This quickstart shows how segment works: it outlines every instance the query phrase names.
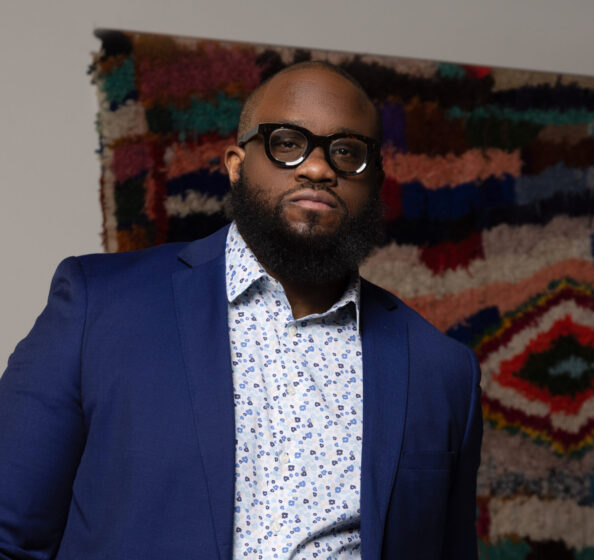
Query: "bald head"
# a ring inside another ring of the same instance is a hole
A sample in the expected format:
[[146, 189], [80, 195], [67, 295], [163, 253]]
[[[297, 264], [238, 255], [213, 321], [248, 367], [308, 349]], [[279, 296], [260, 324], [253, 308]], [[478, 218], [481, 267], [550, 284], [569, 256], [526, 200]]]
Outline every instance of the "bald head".
[[343, 79], [338, 81], [337, 87], [354, 90], [365, 110], [369, 110], [374, 123], [373, 125], [374, 137], [381, 141], [382, 135], [382, 126], [381, 115], [361, 85], [352, 76], [342, 69], [326, 61], [306, 61], [286, 67], [267, 79], [250, 94], [243, 105], [238, 127], [238, 138], [256, 124], [255, 116], [261, 103], [266, 102], [266, 90], [277, 81], [289, 74], [295, 74], [290, 77], [296, 80], [302, 79], [315, 80], [316, 74], [323, 72], [330, 73]]

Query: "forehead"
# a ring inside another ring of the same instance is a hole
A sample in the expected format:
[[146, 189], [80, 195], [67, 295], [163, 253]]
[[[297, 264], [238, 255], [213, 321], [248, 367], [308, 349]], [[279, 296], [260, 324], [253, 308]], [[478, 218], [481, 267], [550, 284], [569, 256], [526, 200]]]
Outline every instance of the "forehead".
[[310, 68], [282, 73], [271, 80], [265, 87], [254, 111], [253, 124], [264, 122], [282, 122], [298, 124], [307, 128], [316, 134], [325, 135], [346, 131], [373, 136], [375, 131], [375, 115], [374, 108], [362, 92], [344, 77], [325, 68]]

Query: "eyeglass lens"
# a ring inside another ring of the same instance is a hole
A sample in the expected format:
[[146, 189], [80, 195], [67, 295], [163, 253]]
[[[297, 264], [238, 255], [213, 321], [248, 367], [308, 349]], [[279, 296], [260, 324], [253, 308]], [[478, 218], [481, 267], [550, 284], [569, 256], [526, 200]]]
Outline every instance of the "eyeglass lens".
[[[289, 164], [298, 164], [308, 149], [308, 141], [305, 135], [299, 131], [285, 128], [275, 129], [270, 135], [269, 144], [271, 154], [277, 161]], [[332, 141], [329, 147], [330, 158], [333, 165], [338, 169], [345, 172], [353, 172], [359, 170], [366, 160], [367, 154], [367, 143], [355, 138], [345, 137]]]

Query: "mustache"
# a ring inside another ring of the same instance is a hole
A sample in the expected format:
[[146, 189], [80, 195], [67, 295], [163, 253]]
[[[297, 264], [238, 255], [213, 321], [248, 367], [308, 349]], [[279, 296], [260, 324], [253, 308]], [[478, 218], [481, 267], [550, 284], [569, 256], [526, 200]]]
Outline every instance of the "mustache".
[[284, 193], [279, 202], [282, 203], [284, 202], [286, 198], [300, 191], [304, 190], [323, 191], [327, 193], [332, 196], [340, 207], [346, 212], [348, 212], [348, 210], [345, 203], [340, 196], [337, 195], [335, 191], [331, 188], [325, 185], [310, 183], [303, 183], [295, 187]]

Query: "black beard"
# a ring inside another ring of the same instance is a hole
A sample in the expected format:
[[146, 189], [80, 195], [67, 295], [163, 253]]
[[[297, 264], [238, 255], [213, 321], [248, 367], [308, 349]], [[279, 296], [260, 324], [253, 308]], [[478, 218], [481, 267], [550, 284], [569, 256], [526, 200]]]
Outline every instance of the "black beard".
[[[384, 238], [383, 208], [378, 192], [372, 193], [369, 200], [357, 215], [350, 215], [343, 202], [338, 200], [344, 213], [339, 227], [332, 233], [319, 232], [317, 225], [319, 214], [315, 211], [308, 212], [307, 231], [295, 232], [282, 214], [282, 199], [272, 208], [260, 189], [249, 184], [240, 169], [240, 177], [231, 190], [230, 209], [239, 231], [247, 244], [264, 267], [280, 278], [306, 284], [320, 285], [344, 279], [359, 269], [359, 265]], [[303, 184], [290, 192], [304, 188], [327, 191], [335, 196], [331, 188], [314, 184]]]

